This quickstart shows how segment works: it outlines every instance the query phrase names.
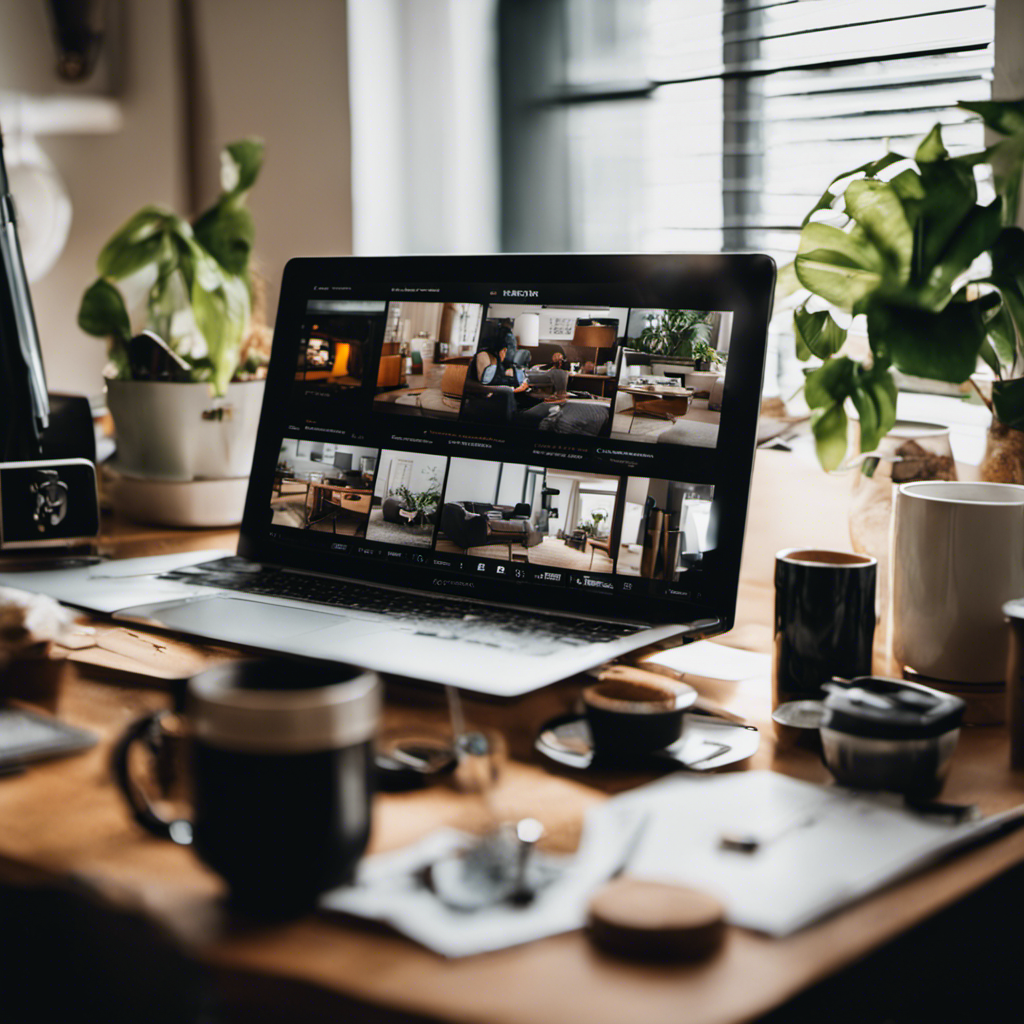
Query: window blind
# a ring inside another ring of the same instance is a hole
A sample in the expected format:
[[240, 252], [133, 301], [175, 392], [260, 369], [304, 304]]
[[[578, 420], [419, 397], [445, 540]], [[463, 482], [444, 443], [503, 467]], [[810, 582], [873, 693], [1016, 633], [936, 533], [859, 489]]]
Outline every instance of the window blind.
[[782, 264], [793, 258], [801, 219], [834, 176], [892, 148], [909, 154], [936, 121], [942, 123], [947, 146], [953, 153], [985, 144], [982, 124], [954, 106], [958, 101], [990, 98], [993, 61], [994, 3], [927, 0], [510, 0], [501, 5], [503, 138], [505, 248], [520, 250], [687, 250], [754, 249], [771, 253]]

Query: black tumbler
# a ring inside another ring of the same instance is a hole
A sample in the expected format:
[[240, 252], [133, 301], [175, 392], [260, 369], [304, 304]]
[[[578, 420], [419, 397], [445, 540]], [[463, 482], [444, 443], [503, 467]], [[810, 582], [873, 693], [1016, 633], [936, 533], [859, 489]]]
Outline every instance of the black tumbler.
[[141, 740], [159, 755], [170, 740], [159, 715], [145, 717], [131, 726], [114, 752], [115, 772], [138, 822], [155, 834], [192, 847], [199, 858], [227, 881], [232, 905], [250, 914], [273, 917], [289, 916], [310, 909], [322, 892], [349, 881], [368, 841], [374, 772], [373, 746], [381, 711], [381, 683], [373, 672], [354, 674], [336, 666], [285, 661], [233, 662], [203, 672], [188, 682], [183, 750], [192, 807], [191, 820], [168, 821], [158, 815], [129, 770], [129, 751]]
[[875, 623], [876, 560], [870, 556], [838, 551], [787, 549], [776, 554], [773, 689], [773, 706], [795, 700], [823, 698], [822, 685], [835, 677], [847, 679], [871, 674]]

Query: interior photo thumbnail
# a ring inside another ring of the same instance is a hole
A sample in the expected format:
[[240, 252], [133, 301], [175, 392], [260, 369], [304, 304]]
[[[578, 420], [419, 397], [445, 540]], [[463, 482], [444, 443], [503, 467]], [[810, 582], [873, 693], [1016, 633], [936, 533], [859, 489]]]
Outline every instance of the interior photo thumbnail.
[[439, 419], [458, 419], [468, 365], [476, 350], [482, 322], [483, 307], [479, 304], [452, 302], [423, 302], [401, 301], [388, 304], [382, 351], [375, 398], [375, 411]]
[[379, 347], [384, 330], [386, 303], [381, 301], [333, 300], [311, 300], [307, 304], [298, 355], [292, 399], [304, 418], [322, 418], [351, 405], [359, 394], [384, 368], [378, 369]]
[[631, 308], [619, 368], [611, 436], [616, 439], [652, 443], [669, 443], [714, 449], [717, 445], [726, 365], [732, 326], [732, 313], [697, 310]]
[[614, 569], [611, 541], [617, 522], [616, 510], [620, 478], [572, 471], [551, 471], [538, 466], [459, 459], [451, 459], [436, 546], [441, 551], [583, 571], [610, 572]]
[[620, 346], [625, 337], [628, 311], [624, 308], [502, 304], [489, 305], [476, 353], [469, 364], [462, 406], [463, 421], [506, 424], [531, 430], [548, 430], [558, 433], [606, 436], [610, 428], [617, 381]]
[[372, 503], [372, 486], [379, 453], [378, 449], [283, 438], [270, 501], [273, 525], [353, 536], [365, 536]]
[[674, 581], [701, 561], [704, 553], [716, 546], [711, 516], [714, 485], [683, 483], [658, 479], [628, 478], [625, 483], [620, 529], [616, 538], [617, 550], [616, 572], [622, 574]]
[[367, 539], [403, 546], [429, 547], [432, 541], [439, 510], [447, 458], [429, 454], [382, 450], [372, 500], [372, 505], [366, 532]]

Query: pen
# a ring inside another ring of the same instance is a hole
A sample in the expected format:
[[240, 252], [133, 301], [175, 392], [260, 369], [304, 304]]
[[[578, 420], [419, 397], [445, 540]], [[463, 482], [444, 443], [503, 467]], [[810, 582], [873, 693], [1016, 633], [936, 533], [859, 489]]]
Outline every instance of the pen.
[[36, 440], [49, 423], [49, 406], [48, 393], [39, 340], [17, 232], [15, 208], [10, 190], [3, 149], [3, 134], [0, 128], [0, 288], [4, 288], [21, 357], [26, 370], [32, 413], [32, 427]]

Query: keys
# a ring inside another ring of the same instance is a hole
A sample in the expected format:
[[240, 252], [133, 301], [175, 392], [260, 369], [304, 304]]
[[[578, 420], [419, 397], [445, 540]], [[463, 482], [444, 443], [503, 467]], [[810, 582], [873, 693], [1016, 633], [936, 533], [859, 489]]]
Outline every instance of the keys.
[[237, 558], [227, 558], [165, 574], [164, 578], [184, 579], [193, 584], [260, 596], [275, 597], [386, 615], [397, 623], [413, 626], [418, 633], [445, 639], [457, 639], [533, 655], [548, 654], [559, 647], [608, 642], [636, 632], [639, 627], [628, 624], [565, 618], [465, 603], [449, 599], [401, 593], [353, 583], [273, 569], [253, 570], [253, 564]]

